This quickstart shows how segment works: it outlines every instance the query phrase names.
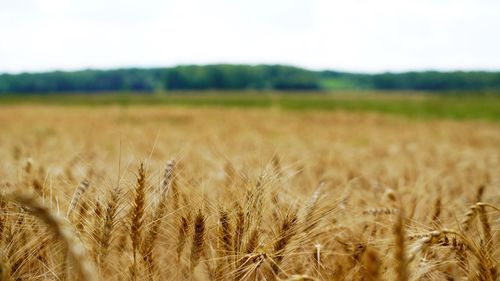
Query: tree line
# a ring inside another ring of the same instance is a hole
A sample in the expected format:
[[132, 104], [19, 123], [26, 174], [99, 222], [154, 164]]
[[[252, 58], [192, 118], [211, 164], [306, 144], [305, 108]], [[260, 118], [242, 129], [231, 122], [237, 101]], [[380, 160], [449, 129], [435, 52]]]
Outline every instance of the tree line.
[[6, 94], [27, 93], [89, 92], [127, 91], [142, 92], [149, 92], [175, 90], [305, 90], [339, 90], [360, 89], [383, 90], [425, 90], [429, 91], [456, 90], [500, 90], [500, 72], [486, 72], [482, 71], [472, 72], [441, 72], [433, 71], [396, 73], [364, 74], [330, 71], [312, 71], [295, 67], [280, 65], [237, 65], [219, 64], [217, 65], [188, 65], [165, 68], [157, 68], [141, 69], [137, 68], [106, 70], [87, 70], [67, 72], [59, 71], [40, 73], [0, 74], [0, 93]]

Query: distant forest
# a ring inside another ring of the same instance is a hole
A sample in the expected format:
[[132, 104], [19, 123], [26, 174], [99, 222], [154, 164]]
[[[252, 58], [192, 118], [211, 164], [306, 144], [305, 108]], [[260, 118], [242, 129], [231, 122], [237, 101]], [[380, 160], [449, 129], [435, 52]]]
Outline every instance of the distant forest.
[[485, 91], [500, 90], [500, 72], [485, 72], [481, 71], [469, 72], [439, 72], [435, 71], [371, 74], [363, 74], [332, 71], [312, 71], [295, 67], [280, 65], [235, 65], [219, 64], [217, 65], [189, 65], [166, 68], [157, 68], [141, 69], [137, 68], [108, 70], [87, 70], [67, 72], [59, 71], [40, 73], [0, 74], [0, 94], [80, 92], [97, 92], [120, 91], [149, 92], [176, 90], [330, 90], [406, 90], [449, 91], [472, 90]]

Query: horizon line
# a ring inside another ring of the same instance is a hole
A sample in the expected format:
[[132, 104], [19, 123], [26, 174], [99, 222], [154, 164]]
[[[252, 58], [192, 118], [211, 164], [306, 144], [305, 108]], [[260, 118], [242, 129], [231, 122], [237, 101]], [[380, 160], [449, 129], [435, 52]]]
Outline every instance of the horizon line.
[[201, 67], [221, 65], [240, 66], [248, 66], [252, 67], [259, 66], [286, 66], [313, 72], [324, 72], [329, 71], [342, 73], [374, 75], [383, 74], [421, 73], [430, 72], [446, 73], [461, 72], [479, 72], [500, 73], [500, 67], [495, 69], [487, 68], [457, 68], [443, 69], [428, 67], [430, 68], [420, 68], [400, 70], [365, 71], [350, 70], [337, 68], [313, 68], [300, 66], [292, 64], [280, 63], [235, 63], [219, 62], [217, 63], [184, 63], [169, 65], [128, 65], [104, 67], [94, 67], [90, 66], [86, 67], [64, 68], [52, 68], [36, 70], [6, 71], [0, 70], [0, 75], [41, 74], [59, 72], [67, 73], [85, 71], [107, 71], [133, 69], [147, 70], [148, 69], [166, 69], [185, 66], [197, 66]]

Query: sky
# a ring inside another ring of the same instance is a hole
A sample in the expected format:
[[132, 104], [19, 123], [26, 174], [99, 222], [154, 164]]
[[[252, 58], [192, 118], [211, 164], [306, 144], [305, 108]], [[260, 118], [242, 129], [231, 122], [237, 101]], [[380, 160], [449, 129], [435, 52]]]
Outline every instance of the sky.
[[500, 1], [496, 0], [248, 0], [140, 0], [0, 0], [0, 72], [34, 72], [54, 70], [74, 70], [87, 68], [160, 67], [185, 64], [239, 63], [250, 64], [286, 64], [318, 70], [325, 69], [359, 72], [396, 72], [412, 70], [500, 70]]

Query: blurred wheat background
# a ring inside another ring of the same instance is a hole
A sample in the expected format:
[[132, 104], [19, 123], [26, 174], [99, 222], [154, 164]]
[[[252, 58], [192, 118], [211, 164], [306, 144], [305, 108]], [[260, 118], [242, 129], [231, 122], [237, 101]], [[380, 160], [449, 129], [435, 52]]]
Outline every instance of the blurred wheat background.
[[288, 111], [276, 108], [254, 108], [118, 106], [91, 107], [90, 106], [30, 105], [5, 105], [0, 112], [0, 257], [1, 280], [498, 280], [500, 183], [500, 124], [487, 121], [419, 120], [369, 113], [355, 113], [343, 111]]

